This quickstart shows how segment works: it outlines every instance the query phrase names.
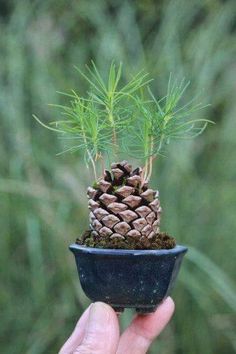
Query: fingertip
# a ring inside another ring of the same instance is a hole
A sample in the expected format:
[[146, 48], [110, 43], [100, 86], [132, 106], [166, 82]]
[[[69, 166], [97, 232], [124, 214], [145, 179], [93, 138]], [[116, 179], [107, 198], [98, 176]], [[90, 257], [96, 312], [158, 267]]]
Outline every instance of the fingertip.
[[165, 306], [168, 310], [169, 311], [173, 314], [173, 313], [175, 309], [175, 304], [172, 298], [170, 296], [166, 298], [160, 306]]
[[153, 313], [143, 315], [141, 314], [136, 317], [142, 317], [143, 319], [147, 319], [152, 317], [156, 317], [160, 318], [160, 316], [163, 317], [163, 315], [169, 317], [169, 316], [171, 317], [174, 312], [175, 308], [175, 304], [172, 298], [170, 297], [168, 297], [161, 302]]
[[92, 305], [100, 308], [109, 313], [115, 314], [115, 312], [113, 308], [109, 305], [105, 303], [100, 301], [97, 301], [92, 304]]
[[91, 307], [91, 304], [84, 312], [78, 321], [72, 333], [62, 347], [59, 352], [59, 354], [65, 354], [70, 353], [76, 349], [78, 345], [82, 342], [85, 332], [85, 330], [89, 316], [89, 312]]
[[115, 352], [118, 345], [119, 335], [119, 325], [117, 317], [115, 312], [112, 307], [102, 302], [95, 302], [90, 306], [89, 316], [84, 337], [79, 349], [81, 352], [92, 353], [96, 351], [96, 353], [111, 353]]
[[117, 353], [118, 354], [128, 353], [130, 347], [130, 343], [134, 344], [133, 345], [132, 350], [133, 353], [143, 353], [147, 351], [151, 343], [161, 332], [166, 326], [170, 320], [173, 314], [175, 306], [172, 298], [168, 297], [158, 306], [155, 312], [147, 315], [137, 315], [133, 320], [129, 327], [125, 331], [122, 335]]
[[175, 306], [173, 299], [171, 297], [167, 297], [157, 308], [155, 312], [147, 315], [139, 315], [134, 318], [133, 322], [133, 326], [140, 331], [144, 333], [151, 338], [156, 337], [164, 328], [167, 325], [171, 318], [174, 312]]
[[96, 318], [96, 321], [101, 320], [98, 322], [106, 323], [118, 320], [115, 312], [113, 308], [109, 305], [103, 302], [98, 301], [91, 304], [89, 315], [90, 318], [93, 317], [93, 319]]

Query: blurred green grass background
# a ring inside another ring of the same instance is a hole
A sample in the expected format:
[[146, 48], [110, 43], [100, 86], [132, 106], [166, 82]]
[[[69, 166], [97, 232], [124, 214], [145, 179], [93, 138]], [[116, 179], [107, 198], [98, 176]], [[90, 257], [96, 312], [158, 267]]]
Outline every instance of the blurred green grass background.
[[[56, 156], [63, 144], [55, 135], [43, 129], [32, 118], [33, 112], [46, 122], [57, 114], [46, 104], [63, 102], [64, 98], [57, 95], [56, 90], [65, 91], [75, 87], [79, 93], [84, 90], [84, 83], [73, 68], [74, 64], [83, 68], [92, 58], [101, 70], [105, 70], [112, 59], [123, 62], [126, 74], [145, 67], [155, 79], [152, 89], [159, 95], [164, 94], [169, 73], [192, 80], [189, 96], [201, 91], [211, 106], [204, 113], [204, 117], [214, 120], [217, 124], [208, 128], [202, 136], [194, 141], [175, 144], [169, 149], [168, 158], [161, 158], [155, 166], [152, 185], [160, 190], [163, 210], [162, 228], [176, 237], [178, 242], [190, 246], [173, 295], [176, 302], [176, 313], [170, 325], [152, 346], [149, 353], [174, 354], [227, 354], [236, 352], [235, 316], [236, 308], [235, 262], [236, 198], [235, 120], [236, 112], [236, 1], [207, 0], [125, 1], [118, 0], [76, 1], [55, 0], [41, 1], [3, 1], [0, 4], [0, 115], [1, 122], [0, 167], [0, 208], [1, 222], [0, 255], [1, 286], [0, 297], [1, 354], [26, 354], [56, 353], [72, 329], [76, 321], [89, 302], [80, 288], [73, 258], [66, 247], [87, 227], [86, 192], [89, 176], [79, 155]], [[121, 319], [123, 329], [128, 323], [132, 313], [128, 310]]]

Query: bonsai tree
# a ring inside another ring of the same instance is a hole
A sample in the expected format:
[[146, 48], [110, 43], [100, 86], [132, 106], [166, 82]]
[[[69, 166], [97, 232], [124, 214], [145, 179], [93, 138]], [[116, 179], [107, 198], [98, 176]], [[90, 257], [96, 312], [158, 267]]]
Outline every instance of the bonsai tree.
[[[122, 83], [122, 66], [112, 63], [106, 79], [102, 77], [93, 62], [91, 68], [87, 66], [87, 73], [79, 72], [90, 85], [86, 97], [82, 97], [75, 91], [65, 94], [70, 98], [68, 106], [58, 105], [64, 118], [46, 125], [34, 116], [43, 126], [58, 133], [71, 143], [63, 152], [83, 151], [85, 164], [93, 170], [93, 184], [88, 188], [90, 228], [69, 248], [74, 254], [82, 287], [89, 298], [93, 301], [103, 301], [111, 305], [117, 312], [121, 312], [127, 307], [135, 308], [138, 313], [152, 313], [161, 301], [169, 295], [178, 273], [184, 255], [187, 251], [186, 247], [176, 244], [175, 239], [160, 231], [160, 218], [161, 210], [158, 191], [149, 187], [154, 160], [163, 153], [166, 145], [172, 140], [193, 138], [202, 133], [210, 121], [201, 118], [195, 119], [190, 116], [204, 107], [201, 103], [197, 103], [193, 100], [180, 106], [180, 101], [189, 83], [173, 81], [170, 76], [166, 96], [160, 99], [155, 98], [149, 87], [150, 80], [147, 73], [140, 71], [126, 83]], [[132, 168], [128, 158], [138, 160], [141, 167]]]
[[[60, 108], [63, 118], [46, 125], [34, 116], [37, 121], [45, 127], [61, 135], [69, 145], [62, 153], [79, 151], [83, 153], [85, 165], [93, 171], [94, 180], [87, 192], [88, 197], [90, 229], [81, 236], [76, 243], [91, 247], [105, 248], [144, 249], [169, 249], [175, 247], [175, 239], [160, 231], [160, 221], [161, 209], [158, 191], [148, 186], [152, 175], [154, 161], [164, 152], [166, 146], [171, 140], [195, 138], [202, 133], [210, 121], [202, 118], [195, 119], [190, 116], [205, 106], [193, 99], [181, 105], [181, 100], [189, 84], [183, 80], [179, 82], [173, 80], [170, 75], [166, 95], [160, 99], [155, 97], [149, 86], [152, 81], [144, 71], [137, 72], [126, 84], [122, 79], [122, 65], [117, 66], [112, 62], [106, 80], [102, 76], [93, 61], [91, 67], [86, 67], [88, 72], [84, 73], [77, 69], [90, 86], [85, 98], [73, 90], [67, 94], [69, 105], [54, 105]], [[141, 167], [132, 168], [129, 162], [130, 157], [138, 162]]]

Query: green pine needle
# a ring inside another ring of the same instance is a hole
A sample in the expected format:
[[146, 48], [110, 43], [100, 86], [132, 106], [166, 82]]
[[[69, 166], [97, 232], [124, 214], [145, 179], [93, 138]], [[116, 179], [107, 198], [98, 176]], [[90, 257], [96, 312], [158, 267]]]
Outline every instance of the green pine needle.
[[69, 93], [58, 92], [70, 98], [69, 106], [59, 105], [50, 105], [60, 109], [64, 119], [58, 120], [46, 125], [36, 115], [32, 115], [42, 126], [58, 133], [69, 144], [62, 153], [69, 152], [83, 151], [86, 165], [92, 164], [95, 178], [97, 179], [97, 161], [102, 161], [103, 166], [108, 161], [119, 159], [119, 154], [123, 152], [137, 159], [143, 160], [148, 171], [145, 177], [150, 178], [152, 161], [157, 155], [162, 155], [165, 147], [172, 139], [186, 139], [195, 138], [203, 132], [211, 121], [201, 118], [193, 119], [192, 115], [208, 106], [200, 103], [195, 98], [186, 103], [181, 105], [182, 98], [189, 85], [184, 79], [179, 82], [173, 80], [170, 74], [166, 95], [160, 99], [156, 98], [148, 86], [152, 80], [148, 78], [148, 74], [143, 71], [139, 72], [134, 76], [126, 84], [122, 84], [122, 63], [117, 68], [114, 62], [111, 63], [106, 81], [101, 75], [93, 61], [90, 66], [86, 67], [87, 73], [82, 72], [79, 68], [75, 68], [90, 85], [87, 97], [81, 97], [73, 90]]

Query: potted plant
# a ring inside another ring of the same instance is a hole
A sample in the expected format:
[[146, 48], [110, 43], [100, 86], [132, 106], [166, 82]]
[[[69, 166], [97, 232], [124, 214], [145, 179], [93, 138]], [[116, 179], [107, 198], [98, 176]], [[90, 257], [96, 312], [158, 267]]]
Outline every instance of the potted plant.
[[[141, 71], [131, 78], [129, 82], [122, 85], [122, 64], [117, 67], [112, 62], [107, 77], [104, 79], [93, 62], [91, 67], [87, 67], [87, 75], [78, 70], [89, 85], [89, 91], [84, 99], [73, 90], [68, 94], [70, 101], [69, 106], [59, 106], [65, 118], [46, 125], [34, 116], [42, 125], [66, 137], [72, 144], [64, 151], [83, 151], [85, 164], [93, 170], [93, 184], [87, 189], [89, 214], [89, 229], [82, 234], [70, 248], [75, 257], [82, 287], [89, 298], [94, 301], [104, 301], [118, 311], [128, 307], [135, 308], [137, 312], [146, 313], [154, 311], [160, 302], [169, 294], [178, 273], [182, 259], [187, 250], [185, 246], [177, 245], [174, 238], [160, 231], [160, 223], [161, 209], [158, 191], [151, 188], [149, 184], [152, 174], [154, 160], [161, 155], [164, 148], [172, 139], [191, 138], [196, 137], [204, 131], [209, 121], [204, 119], [196, 119], [189, 117], [204, 106], [192, 100], [180, 106], [180, 101], [188, 85], [183, 79], [180, 83], [169, 80], [166, 96], [158, 100], [154, 96], [149, 87], [150, 80], [145, 72]], [[142, 167], [133, 168], [128, 161], [131, 158], [139, 162]]]

